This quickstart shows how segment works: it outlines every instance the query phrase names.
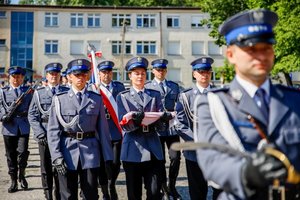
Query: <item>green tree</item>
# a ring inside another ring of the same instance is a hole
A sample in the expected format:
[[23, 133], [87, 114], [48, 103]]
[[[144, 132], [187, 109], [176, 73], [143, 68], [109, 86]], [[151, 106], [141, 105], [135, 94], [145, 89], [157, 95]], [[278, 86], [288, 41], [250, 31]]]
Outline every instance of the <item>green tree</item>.
[[214, 67], [213, 69], [215, 73], [216, 79], [221, 80], [221, 84], [225, 84], [231, 82], [233, 79], [235, 75], [235, 73], [233, 65], [230, 64], [227, 59], [226, 59], [224, 63], [224, 66]]
[[246, 9], [259, 8], [266, 8], [274, 11], [278, 14], [279, 18], [279, 22], [275, 28], [277, 43], [275, 46], [275, 56], [276, 54], [275, 64], [272, 73], [275, 74], [282, 72], [286, 74], [290, 72], [296, 71], [300, 71], [300, 29], [298, 28], [300, 23], [300, 0], [288, 1], [290, 0], [280, 0], [276, 1], [270, 0], [202, 0], [194, 3], [194, 5], [200, 6], [203, 12], [206, 12], [210, 14], [210, 19], [202, 22], [204, 23], [212, 25], [212, 30], [210, 36], [215, 37], [217, 45], [221, 45], [225, 44], [223, 37], [218, 33], [218, 28], [222, 22], [232, 15], [237, 13]]

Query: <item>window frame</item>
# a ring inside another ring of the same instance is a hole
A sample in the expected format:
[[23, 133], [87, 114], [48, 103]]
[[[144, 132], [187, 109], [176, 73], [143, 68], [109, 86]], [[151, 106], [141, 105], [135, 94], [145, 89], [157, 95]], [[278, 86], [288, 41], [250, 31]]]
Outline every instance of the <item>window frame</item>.
[[[82, 13], [70, 13], [70, 27], [73, 28], [80, 28], [84, 27], [84, 14]], [[73, 26], [72, 21], [75, 20], [75, 24]], [[81, 26], [80, 24], [81, 21]]]
[[[136, 19], [136, 27], [139, 28], [155, 28], [156, 26], [156, 14], [137, 14]], [[145, 24], [146, 20], [148, 23], [148, 27], [144, 25], [147, 24], [146, 22]], [[142, 22], [137, 22], [140, 20]], [[142, 25], [139, 25], [140, 24]]]
[[[180, 28], [180, 17], [176, 15], [177, 16], [167, 16], [167, 28]], [[169, 25], [169, 20], [171, 20], [171, 25]], [[176, 19], [178, 24], [176, 25], [175, 26], [176, 21]]]
[[112, 27], [115, 28], [119, 28], [123, 26], [123, 22], [125, 19], [126, 25], [127, 26], [131, 26], [131, 14], [112, 14]]
[[[136, 44], [136, 54], [139, 55], [157, 55], [157, 46], [156, 41], [137, 41]], [[141, 46], [141, 48], [142, 52], [138, 52], [139, 50], [139, 46]], [[148, 48], [148, 53], [145, 53], [146, 48]], [[153, 53], [152, 49], [153, 47], [155, 48]]]
[[[45, 12], [44, 21], [45, 19], [44, 24], [44, 26], [47, 27], [57, 27], [59, 23], [58, 13], [54, 12]], [[49, 18], [49, 24], [47, 24], [47, 18]], [[56, 24], [54, 24], [55, 19], [54, 21], [54, 19], [56, 18]]]
[[[44, 54], [47, 55], [54, 55], [59, 53], [59, 41], [57, 40], [45, 40], [44, 43]], [[50, 50], [48, 53], [47, 50], [47, 45], [49, 45]], [[57, 50], [55, 53], [54, 48], [55, 44], [56, 46], [56, 50]]]
[[[90, 28], [100, 28], [101, 26], [101, 15], [97, 13], [90, 13], [89, 15], [88, 13], [87, 20], [87, 27]], [[92, 19], [92, 25], [89, 25], [89, 19]], [[99, 20], [99, 25], [96, 25], [96, 23], [97, 21], [95, 20]]]

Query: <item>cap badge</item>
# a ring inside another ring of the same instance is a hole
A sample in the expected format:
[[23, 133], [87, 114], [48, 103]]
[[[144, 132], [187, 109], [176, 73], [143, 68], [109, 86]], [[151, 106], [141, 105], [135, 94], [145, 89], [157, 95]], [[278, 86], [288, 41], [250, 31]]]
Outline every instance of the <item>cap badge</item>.
[[57, 63], [54, 63], [53, 66], [54, 67], [56, 68], [57, 67]]
[[205, 59], [204, 57], [202, 60], [202, 63], [206, 63], [207, 61], [206, 57]]
[[77, 64], [78, 62], [78, 65], [82, 65], [82, 60], [78, 60]]
[[262, 23], [263, 22], [264, 14], [264, 13], [260, 11], [255, 11], [257, 12], [253, 12], [253, 20], [256, 22]]
[[142, 61], [142, 58], [141, 57], [137, 57], [137, 61], [140, 62]]

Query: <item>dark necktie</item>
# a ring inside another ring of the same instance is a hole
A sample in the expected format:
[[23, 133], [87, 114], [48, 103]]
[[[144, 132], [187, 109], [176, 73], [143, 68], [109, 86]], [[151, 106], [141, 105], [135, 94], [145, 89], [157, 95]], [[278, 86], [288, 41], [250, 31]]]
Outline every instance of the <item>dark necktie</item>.
[[76, 94], [79, 105], [81, 105], [82, 97], [82, 93], [81, 92], [77, 92], [77, 94]]
[[142, 91], [139, 91], [138, 94], [140, 98], [142, 101], [143, 102], [144, 102], [144, 98], [143, 93]]
[[165, 94], [165, 90], [164, 87], [163, 82], [160, 82], [159, 84], [163, 92], [163, 94]]
[[110, 90], [110, 88], [108, 84], [107, 86], [104, 87], [106, 87], [109, 92]]
[[18, 90], [19, 89], [15, 88], [14, 91], [17, 97], [20, 96], [18, 94]]
[[266, 98], [266, 93], [264, 89], [260, 88], [256, 91], [255, 95], [258, 101], [259, 101], [258, 103], [258, 107], [259, 105], [260, 109], [262, 112], [266, 120], [268, 121], [269, 115], [269, 108]]
[[203, 89], [203, 92], [201, 93], [206, 94], [207, 93], [207, 89]]
[[55, 87], [52, 87], [51, 91], [54, 96], [56, 93]]

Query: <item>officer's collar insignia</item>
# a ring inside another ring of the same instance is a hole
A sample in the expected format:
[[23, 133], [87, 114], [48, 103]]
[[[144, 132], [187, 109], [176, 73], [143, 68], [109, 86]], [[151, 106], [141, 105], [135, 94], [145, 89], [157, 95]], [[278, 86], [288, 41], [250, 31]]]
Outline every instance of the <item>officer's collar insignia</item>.
[[69, 93], [71, 94], [68, 96], [73, 97], [73, 93]]
[[238, 90], [233, 90], [231, 93], [232, 98], [237, 101], [240, 101], [243, 95], [241, 91], [237, 89]]
[[198, 90], [196, 89], [194, 89], [193, 92], [195, 94], [197, 94]]
[[255, 11], [257, 12], [253, 12], [253, 18], [255, 22], [262, 23], [263, 22], [264, 14], [264, 13], [260, 11]]
[[133, 95], [134, 95], [134, 91], [131, 91], [130, 94]]

